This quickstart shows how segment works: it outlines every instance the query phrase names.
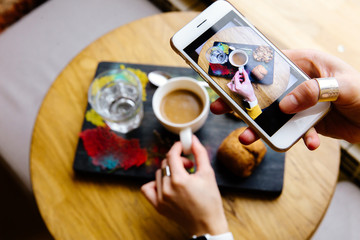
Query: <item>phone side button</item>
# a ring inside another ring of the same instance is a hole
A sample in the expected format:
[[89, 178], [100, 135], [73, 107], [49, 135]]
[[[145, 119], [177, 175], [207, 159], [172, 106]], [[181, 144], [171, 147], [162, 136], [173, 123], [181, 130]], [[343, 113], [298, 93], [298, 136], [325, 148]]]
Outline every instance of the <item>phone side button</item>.
[[185, 60], [186, 64], [188, 64], [194, 71], [198, 73], [198, 72], [192, 65], [188, 60]]
[[205, 76], [197, 69], [188, 61], [186, 60], [185, 62], [198, 74], [203, 78], [205, 82], [208, 82]]
[[186, 62], [194, 71], [198, 72], [198, 70], [193, 67], [189, 61], [186, 61]]
[[198, 70], [190, 64], [189, 64], [192, 69], [197, 73], [205, 80], [206, 79], [203, 74], [200, 73], [199, 70]]
[[200, 72], [200, 71], [193, 66], [189, 61], [187, 61], [187, 65], [188, 63], [190, 67], [201, 76], [204, 78], [204, 77]]

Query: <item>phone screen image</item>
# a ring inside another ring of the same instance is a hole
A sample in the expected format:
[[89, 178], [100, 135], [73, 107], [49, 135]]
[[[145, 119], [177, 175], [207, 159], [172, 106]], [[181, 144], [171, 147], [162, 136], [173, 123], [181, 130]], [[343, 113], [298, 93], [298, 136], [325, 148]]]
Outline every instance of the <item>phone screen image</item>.
[[307, 79], [307, 76], [298, 70], [279, 53], [275, 49], [271, 43], [261, 36], [240, 17], [235, 12], [231, 11], [212, 26], [187, 46], [183, 50], [199, 67], [211, 77], [215, 83], [252, 119], [271, 137], [275, 133], [287, 122], [291, 119], [293, 115], [283, 114], [279, 108], [279, 101], [288, 93], [298, 85]]

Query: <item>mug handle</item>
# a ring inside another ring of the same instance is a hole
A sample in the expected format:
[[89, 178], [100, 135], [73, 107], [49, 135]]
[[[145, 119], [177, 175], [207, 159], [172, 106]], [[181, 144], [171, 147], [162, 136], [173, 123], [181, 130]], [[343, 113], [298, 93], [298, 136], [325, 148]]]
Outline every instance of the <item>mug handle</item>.
[[192, 138], [192, 131], [190, 127], [188, 127], [186, 128], [181, 130], [179, 136], [180, 134], [180, 140], [182, 145], [183, 151], [184, 154], [187, 155], [191, 154]]

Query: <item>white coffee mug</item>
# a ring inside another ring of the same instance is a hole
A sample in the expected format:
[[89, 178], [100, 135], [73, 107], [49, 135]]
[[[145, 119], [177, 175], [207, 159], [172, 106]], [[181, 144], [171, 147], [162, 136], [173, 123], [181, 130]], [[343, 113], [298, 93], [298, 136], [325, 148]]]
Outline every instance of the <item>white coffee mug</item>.
[[[166, 83], [158, 88], [155, 92], [152, 99], [152, 105], [155, 116], [164, 127], [171, 132], [180, 135], [180, 140], [182, 144], [184, 154], [191, 154], [192, 134], [201, 128], [204, 124], [208, 116], [210, 107], [209, 96], [206, 89], [202, 86], [197, 83], [198, 81], [192, 78], [188, 77], [176, 77], [171, 79]], [[192, 92], [198, 96], [202, 102], [203, 107], [201, 112], [194, 120], [184, 123], [174, 123], [166, 119], [162, 114], [160, 109], [161, 105], [161, 102], [166, 95], [176, 90], [187, 90]]]
[[[229, 56], [229, 61], [231, 64], [232, 65], [239, 68], [239, 71], [242, 71], [245, 65], [247, 64], [248, 60], [248, 56], [246, 52], [242, 50], [238, 49], [236, 49], [231, 52]], [[241, 56], [239, 57], [243, 58], [243, 62], [240, 64], [241, 63], [237, 62], [235, 58], [237, 56]]]

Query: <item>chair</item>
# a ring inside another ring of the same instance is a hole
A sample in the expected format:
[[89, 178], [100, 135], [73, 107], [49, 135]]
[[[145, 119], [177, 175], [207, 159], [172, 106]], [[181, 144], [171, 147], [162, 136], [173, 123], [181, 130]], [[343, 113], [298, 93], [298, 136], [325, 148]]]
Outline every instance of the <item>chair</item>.
[[25, 187], [31, 192], [31, 188], [29, 168], [29, 158], [32, 133], [37, 114], [43, 99], [52, 83], [68, 62], [90, 43], [109, 31], [129, 22], [140, 18], [159, 13], [159, 9], [146, 0], [52, 0], [46, 2], [31, 12], [0, 34], [0, 107], [1, 111], [0, 118], [0, 155], [5, 163]]

